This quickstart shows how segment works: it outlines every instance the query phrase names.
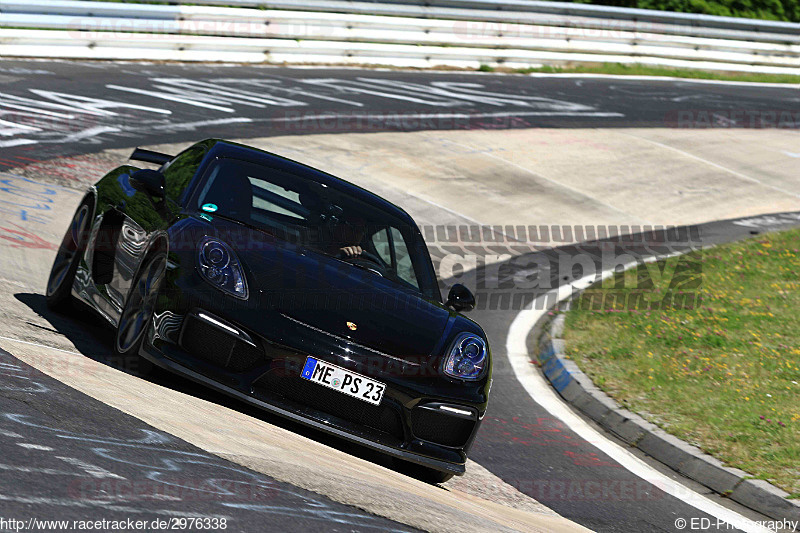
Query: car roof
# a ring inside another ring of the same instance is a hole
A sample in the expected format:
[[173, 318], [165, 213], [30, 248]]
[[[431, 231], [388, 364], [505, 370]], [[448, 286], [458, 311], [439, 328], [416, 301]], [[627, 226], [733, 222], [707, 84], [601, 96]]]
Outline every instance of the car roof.
[[315, 168], [267, 151], [234, 142], [218, 139], [209, 139], [197, 144], [212, 145], [207, 154], [213, 157], [227, 157], [242, 160], [275, 168], [291, 174], [329, 186], [334, 189], [388, 212], [405, 221], [414, 224], [413, 220], [410, 215], [398, 206], [379, 196], [354, 184]]

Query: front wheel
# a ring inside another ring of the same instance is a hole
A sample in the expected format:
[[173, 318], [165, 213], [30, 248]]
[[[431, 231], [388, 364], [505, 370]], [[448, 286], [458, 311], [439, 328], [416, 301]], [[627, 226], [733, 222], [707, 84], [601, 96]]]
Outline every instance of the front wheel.
[[62, 240], [57, 253], [48, 279], [46, 291], [46, 302], [49, 308], [55, 310], [63, 310], [70, 301], [72, 289], [79, 264], [88, 241], [88, 233], [93, 202], [91, 198], [86, 198], [78, 208]]
[[166, 270], [166, 252], [159, 251], [147, 256], [133, 280], [129, 295], [119, 321], [115, 341], [115, 351], [121, 366], [127, 370], [134, 370], [140, 374], [146, 375], [153, 369], [153, 365], [139, 356], [139, 351], [148, 325], [152, 319], [154, 312], [159, 290]]

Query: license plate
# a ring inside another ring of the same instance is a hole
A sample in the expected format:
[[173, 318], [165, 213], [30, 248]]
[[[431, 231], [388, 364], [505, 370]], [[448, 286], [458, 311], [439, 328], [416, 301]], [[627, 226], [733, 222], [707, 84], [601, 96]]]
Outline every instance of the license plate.
[[379, 382], [327, 362], [318, 360], [312, 357], [308, 357], [301, 373], [302, 378], [338, 391], [349, 396], [363, 400], [374, 405], [379, 405], [385, 390], [385, 384]]

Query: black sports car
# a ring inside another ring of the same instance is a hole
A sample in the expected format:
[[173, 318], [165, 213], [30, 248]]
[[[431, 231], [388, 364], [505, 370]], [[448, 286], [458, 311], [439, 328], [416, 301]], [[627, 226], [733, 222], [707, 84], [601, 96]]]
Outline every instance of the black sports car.
[[47, 285], [47, 303], [54, 308], [62, 307], [75, 296], [93, 308], [116, 328], [115, 349], [117, 356], [165, 368], [267, 410], [408, 461], [418, 475], [437, 482], [464, 472], [467, 453], [486, 410], [492, 375], [490, 350], [483, 329], [459, 313], [473, 308], [474, 296], [462, 285], [455, 285], [443, 303], [430, 256], [417, 226], [406, 212], [382, 198], [341, 179], [274, 154], [214, 138], [197, 143], [175, 157], [138, 148], [130, 159], [161, 165], [159, 170], [120, 166], [91, 187], [78, 208], [60, 246]]

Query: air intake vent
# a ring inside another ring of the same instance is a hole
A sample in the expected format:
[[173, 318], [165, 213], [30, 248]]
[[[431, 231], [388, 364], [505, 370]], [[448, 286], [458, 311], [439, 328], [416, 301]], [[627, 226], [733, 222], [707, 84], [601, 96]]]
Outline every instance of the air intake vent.
[[242, 372], [252, 368], [265, 360], [262, 350], [242, 341], [193, 315], [189, 315], [184, 322], [183, 330], [181, 336], [181, 344], [184, 350], [201, 359], [235, 372]]
[[412, 410], [411, 417], [412, 431], [417, 438], [445, 446], [452, 447], [461, 447], [465, 446], [474, 428], [476, 421], [451, 415], [432, 409], [417, 407]]

